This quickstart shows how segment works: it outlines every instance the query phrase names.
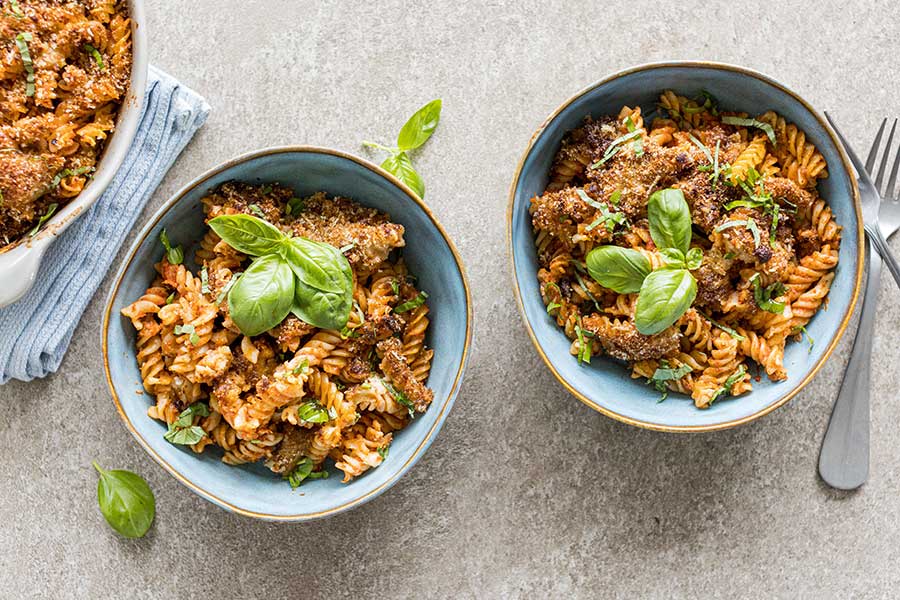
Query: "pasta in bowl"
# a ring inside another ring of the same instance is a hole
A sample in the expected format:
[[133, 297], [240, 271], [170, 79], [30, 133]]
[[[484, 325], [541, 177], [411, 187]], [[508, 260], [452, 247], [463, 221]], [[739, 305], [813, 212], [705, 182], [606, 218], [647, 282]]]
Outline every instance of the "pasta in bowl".
[[[329, 150], [299, 147], [261, 151], [214, 170], [184, 190], [164, 208], [142, 234], [110, 297], [104, 332], [104, 348], [111, 389], [129, 428], [153, 457], [196, 492], [227, 509], [272, 520], [301, 520], [341, 511], [382, 492], [418, 458], [442, 423], [458, 389], [470, 335], [467, 285], [453, 247], [419, 201], [383, 172], [359, 159]], [[130, 382], [135, 375], [142, 381], [136, 390]]]
[[[515, 272], [527, 321], [548, 336], [555, 326], [570, 340], [564, 357], [558, 354], [562, 344], [554, 337], [550, 352], [543, 337], [532, 337], [554, 371], [583, 401], [630, 424], [675, 431], [705, 430], [733, 426], [767, 413], [794, 395], [826, 358], [845, 324], [858, 290], [860, 225], [855, 189], [839, 149], [822, 121], [796, 97], [764, 77], [732, 67], [701, 64], [644, 67], [613, 78], [576, 97], [538, 133], [513, 184], [510, 214]], [[626, 362], [633, 383], [623, 384], [626, 394], [611, 399], [590, 385], [623, 378], [614, 362]], [[845, 287], [828, 294], [843, 275]], [[524, 285], [528, 270], [538, 283]], [[527, 286], [538, 299], [523, 297]], [[808, 343], [790, 343], [804, 336]]]

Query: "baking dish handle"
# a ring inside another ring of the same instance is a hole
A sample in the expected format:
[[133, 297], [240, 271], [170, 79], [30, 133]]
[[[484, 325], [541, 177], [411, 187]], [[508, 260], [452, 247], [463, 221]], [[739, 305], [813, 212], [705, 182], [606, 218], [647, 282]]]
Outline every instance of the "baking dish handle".
[[7, 306], [20, 299], [33, 285], [36, 279], [43, 255], [54, 236], [49, 236], [35, 241], [30, 246], [21, 246], [12, 250], [5, 256], [0, 254], [0, 308]]

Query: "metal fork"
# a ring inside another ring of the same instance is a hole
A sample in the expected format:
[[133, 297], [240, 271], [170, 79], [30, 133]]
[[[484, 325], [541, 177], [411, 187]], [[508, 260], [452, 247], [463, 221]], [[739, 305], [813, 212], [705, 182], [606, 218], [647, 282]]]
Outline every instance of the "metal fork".
[[[850, 490], [860, 487], [867, 480], [869, 463], [869, 431], [870, 365], [875, 316], [882, 271], [882, 260], [878, 253], [872, 251], [871, 238], [867, 246], [868, 274], [859, 324], [850, 357], [823, 441], [819, 459], [819, 471], [823, 480], [834, 488]], [[874, 186], [882, 199], [878, 213], [879, 232], [887, 239], [900, 228], [900, 199], [896, 185], [900, 161], [900, 150], [896, 154], [886, 187], [882, 187], [898, 121], [894, 120], [883, 151], [878, 169], [874, 170], [888, 120], [884, 119], [880, 126], [865, 163], [865, 171], [876, 176]]]

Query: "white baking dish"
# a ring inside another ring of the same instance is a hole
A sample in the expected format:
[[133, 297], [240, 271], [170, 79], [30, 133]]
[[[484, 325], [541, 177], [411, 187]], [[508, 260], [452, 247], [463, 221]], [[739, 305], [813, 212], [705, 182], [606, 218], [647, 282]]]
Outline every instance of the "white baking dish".
[[132, 26], [133, 61], [130, 87], [120, 110], [116, 128], [109, 140], [99, 161], [93, 178], [79, 195], [61, 209], [34, 238], [27, 238], [0, 251], [0, 307], [8, 305], [22, 297], [35, 282], [44, 253], [57, 237], [82, 214], [86, 213], [107, 187], [124, 160], [137, 131], [146, 89], [148, 62], [148, 53], [143, 0], [127, 0]]

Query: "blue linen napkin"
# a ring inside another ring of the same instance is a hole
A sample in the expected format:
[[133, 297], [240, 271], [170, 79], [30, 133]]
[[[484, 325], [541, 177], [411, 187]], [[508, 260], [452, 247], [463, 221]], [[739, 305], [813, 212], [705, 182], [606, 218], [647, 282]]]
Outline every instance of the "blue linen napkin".
[[140, 125], [128, 154], [108, 188], [88, 212], [69, 227], [47, 250], [34, 286], [22, 299], [0, 311], [0, 385], [13, 378], [25, 381], [42, 377], [58, 369], [82, 314], [146, 203], [178, 156], [207, 118], [210, 108], [204, 98], [169, 75], [151, 66], [148, 75], [148, 85]]

